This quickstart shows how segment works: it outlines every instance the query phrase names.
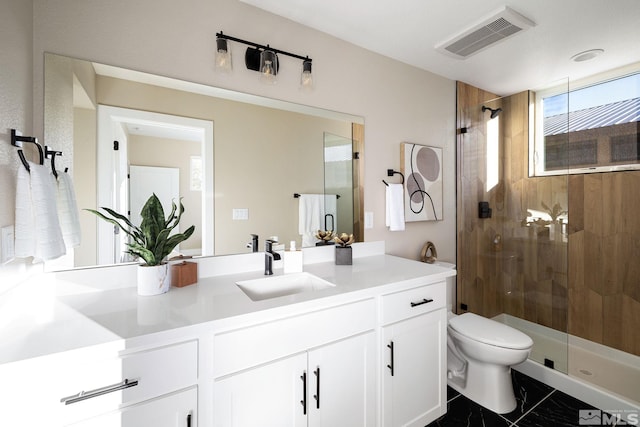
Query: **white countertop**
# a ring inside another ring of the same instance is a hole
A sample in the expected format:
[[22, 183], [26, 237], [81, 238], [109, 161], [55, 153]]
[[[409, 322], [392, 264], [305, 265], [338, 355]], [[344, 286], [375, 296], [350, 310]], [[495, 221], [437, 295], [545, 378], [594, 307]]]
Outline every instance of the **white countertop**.
[[[354, 257], [352, 266], [338, 266], [331, 262], [320, 262], [304, 265], [304, 270], [332, 283], [334, 287], [253, 302], [236, 284], [237, 281], [266, 277], [262, 271], [218, 275], [202, 278], [196, 284], [180, 288], [171, 288], [167, 294], [149, 297], [138, 297], [135, 285], [115, 284], [102, 269], [87, 270], [82, 274], [45, 274], [35, 278], [0, 298], [0, 363], [6, 363], [94, 345], [134, 339], [144, 336], [196, 325], [210, 326], [213, 321], [218, 326], [240, 320], [249, 322], [258, 321], [267, 317], [279, 317], [369, 297], [381, 286], [402, 283], [409, 287], [440, 281], [455, 274], [455, 270], [388, 255]], [[283, 274], [282, 269], [274, 269], [275, 276]]]

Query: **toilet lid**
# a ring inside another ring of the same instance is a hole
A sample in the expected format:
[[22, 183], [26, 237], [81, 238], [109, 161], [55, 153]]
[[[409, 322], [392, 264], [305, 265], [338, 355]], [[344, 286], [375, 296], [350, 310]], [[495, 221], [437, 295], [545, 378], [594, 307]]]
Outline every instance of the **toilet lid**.
[[449, 326], [459, 333], [473, 340], [499, 347], [515, 349], [526, 349], [531, 347], [533, 343], [532, 339], [527, 335], [509, 326], [493, 320], [471, 313], [466, 313], [449, 319]]

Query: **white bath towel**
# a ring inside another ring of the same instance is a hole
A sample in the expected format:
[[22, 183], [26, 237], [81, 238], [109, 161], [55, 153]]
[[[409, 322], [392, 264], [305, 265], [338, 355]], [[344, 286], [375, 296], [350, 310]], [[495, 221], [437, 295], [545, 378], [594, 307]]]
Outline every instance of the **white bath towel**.
[[404, 202], [403, 195], [404, 197], [404, 185], [391, 183], [386, 186], [386, 225], [390, 231], [401, 231], [405, 229]]
[[16, 192], [16, 226], [15, 230], [16, 248], [15, 252], [17, 257], [34, 257], [34, 261], [51, 260], [60, 257], [66, 253], [57, 211], [56, 198], [57, 190], [53, 176], [47, 167], [29, 162], [30, 172], [25, 176], [26, 171], [19, 171]]
[[75, 192], [72, 179], [67, 173], [58, 172], [57, 187], [57, 209], [64, 242], [68, 251], [72, 248], [79, 246], [81, 242], [81, 235], [79, 217]]

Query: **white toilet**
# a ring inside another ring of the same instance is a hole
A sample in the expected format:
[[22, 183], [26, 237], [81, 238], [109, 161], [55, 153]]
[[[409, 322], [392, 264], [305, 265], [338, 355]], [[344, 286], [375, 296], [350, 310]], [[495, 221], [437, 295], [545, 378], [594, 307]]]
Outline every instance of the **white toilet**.
[[447, 365], [448, 385], [473, 401], [497, 413], [509, 413], [517, 407], [511, 377], [511, 366], [525, 361], [529, 355], [533, 342], [529, 336], [511, 327], [493, 320], [471, 313], [467, 313], [457, 316], [450, 313], [448, 325], [448, 350]]
[[[447, 373], [448, 385], [471, 400], [497, 413], [509, 413], [517, 407], [511, 377], [511, 366], [525, 361], [529, 355], [533, 342], [529, 336], [511, 327], [496, 321], [471, 313], [456, 315], [451, 312], [455, 298], [455, 277], [447, 280], [448, 330]], [[438, 262], [441, 266], [456, 267], [452, 264]]]

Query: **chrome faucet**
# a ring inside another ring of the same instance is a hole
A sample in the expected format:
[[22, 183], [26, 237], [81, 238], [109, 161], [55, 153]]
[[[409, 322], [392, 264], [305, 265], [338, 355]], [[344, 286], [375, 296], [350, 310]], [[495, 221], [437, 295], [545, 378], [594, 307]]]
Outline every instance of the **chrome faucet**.
[[265, 240], [265, 275], [273, 275], [273, 260], [281, 260], [281, 255], [273, 251], [272, 246], [274, 242], [271, 240]]

